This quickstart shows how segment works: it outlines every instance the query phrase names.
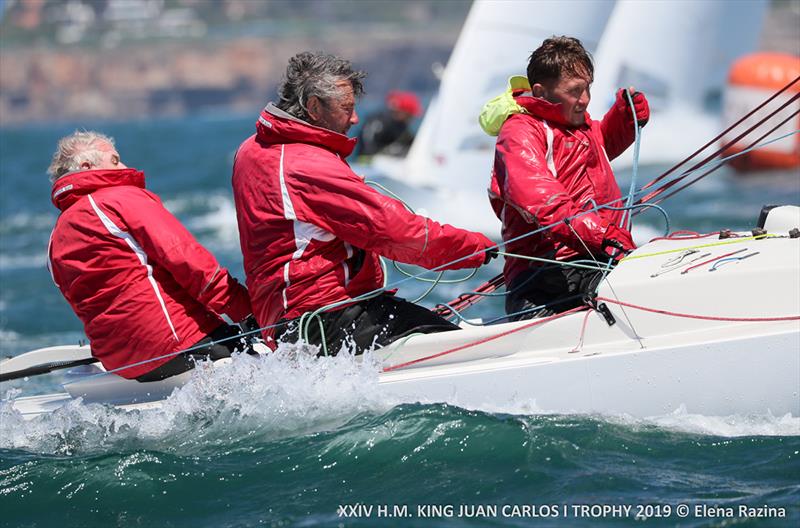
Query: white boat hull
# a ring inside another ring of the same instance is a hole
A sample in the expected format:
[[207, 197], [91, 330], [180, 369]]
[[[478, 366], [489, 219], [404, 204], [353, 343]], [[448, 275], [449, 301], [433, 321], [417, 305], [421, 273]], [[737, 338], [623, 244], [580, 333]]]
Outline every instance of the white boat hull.
[[[612, 414], [626, 414], [641, 417], [665, 415], [678, 410], [709, 416], [764, 414], [800, 416], [800, 336], [795, 329], [757, 338], [725, 340], [697, 345], [650, 347], [641, 350], [564, 358], [528, 356], [421, 369], [414, 372], [385, 373], [380, 382], [394, 395], [403, 401], [444, 402], [471, 409], [526, 408], [537, 411]], [[759, 358], [754, 365], [754, 353]]]
[[[598, 299], [607, 307], [606, 316], [596, 310], [567, 313], [552, 318], [464, 328], [458, 331], [412, 336], [373, 353], [384, 368], [378, 384], [397, 402], [444, 402], [468, 408], [489, 410], [516, 408], [535, 411], [616, 414], [624, 413], [640, 417], [663, 415], [678, 410], [710, 416], [764, 414], [800, 416], [800, 238], [790, 238], [784, 233], [800, 221], [799, 208], [782, 208], [780, 225], [775, 224], [778, 213], [767, 218], [768, 227], [784, 232], [783, 236], [758, 240], [743, 235], [739, 238], [720, 240], [716, 237], [654, 241], [636, 250], [606, 277], [598, 291]], [[85, 402], [102, 402], [125, 408], [152, 408], [192, 377], [190, 372], [161, 382], [139, 383], [111, 375], [97, 376], [66, 385], [67, 393], [14, 400], [14, 407], [27, 418], [48, 412], [81, 396]], [[70, 359], [80, 359], [80, 353], [72, 353]]]

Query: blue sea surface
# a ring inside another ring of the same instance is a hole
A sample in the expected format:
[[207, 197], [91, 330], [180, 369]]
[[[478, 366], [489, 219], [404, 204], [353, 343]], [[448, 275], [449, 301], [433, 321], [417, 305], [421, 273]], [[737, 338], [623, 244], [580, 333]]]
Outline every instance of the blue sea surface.
[[[0, 527], [86, 526], [554, 526], [636, 525], [675, 526], [796, 526], [800, 518], [800, 418], [788, 416], [697, 416], [682, 410], [646, 419], [618, 416], [549, 414], [521, 405], [486, 412], [443, 405], [399, 404], [380, 390], [376, 363], [344, 356], [318, 359], [240, 358], [223, 368], [197, 370], [191, 382], [159, 409], [128, 412], [78, 401], [52, 414], [26, 422], [8, 403], [15, 398], [58, 391], [66, 373], [0, 383]], [[80, 323], [53, 284], [45, 265], [48, 238], [56, 217], [45, 172], [57, 140], [74, 129], [66, 124], [0, 129], [0, 356], [12, 356], [30, 349], [85, 340]], [[81, 125], [114, 136], [125, 164], [146, 171], [148, 187], [162, 197], [166, 206], [240, 279], [244, 279], [230, 184], [233, 155], [240, 142], [254, 131], [255, 117], [203, 116], [195, 118]], [[673, 230], [752, 229], [763, 204], [800, 203], [800, 177], [795, 170], [742, 176], [724, 168], [666, 202]], [[446, 285], [434, 291], [426, 305], [449, 300], [500, 272], [499, 262], [481, 270], [469, 285]], [[658, 214], [646, 213], [637, 218], [639, 232], [657, 237], [665, 225]], [[492, 316], [502, 313], [502, 300], [494, 299], [476, 305], [469, 316]], [[406, 281], [399, 294], [412, 299], [428, 286]], [[762, 508], [771, 518], [743, 518], [739, 507]], [[412, 205], [418, 192], [382, 179], [384, 185], [403, 189], [403, 197]], [[654, 177], [663, 167], [642, 168], [640, 183]], [[622, 173], [619, 185], [626, 190], [630, 173]], [[630, 507], [599, 513], [603, 506]], [[680, 516], [678, 506], [688, 506], [689, 514]], [[390, 282], [402, 278], [392, 270]]]

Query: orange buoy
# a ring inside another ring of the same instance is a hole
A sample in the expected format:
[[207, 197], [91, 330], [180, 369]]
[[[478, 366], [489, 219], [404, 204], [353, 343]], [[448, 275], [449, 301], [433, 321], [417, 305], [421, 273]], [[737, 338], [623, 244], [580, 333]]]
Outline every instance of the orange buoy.
[[[747, 55], [736, 61], [731, 67], [724, 96], [723, 111], [724, 124], [727, 128], [785, 86], [800, 76], [800, 57], [782, 53], [765, 52]], [[731, 160], [729, 164], [739, 170], [753, 170], [775, 168], [791, 168], [800, 166], [800, 133], [756, 149]], [[768, 115], [800, 92], [800, 80], [721, 139], [723, 145], [727, 143]], [[760, 126], [750, 134], [726, 150], [726, 155], [734, 154], [747, 148], [752, 142], [800, 109], [800, 100], [796, 100]], [[758, 143], [787, 134], [800, 129], [800, 115], [796, 115]]]

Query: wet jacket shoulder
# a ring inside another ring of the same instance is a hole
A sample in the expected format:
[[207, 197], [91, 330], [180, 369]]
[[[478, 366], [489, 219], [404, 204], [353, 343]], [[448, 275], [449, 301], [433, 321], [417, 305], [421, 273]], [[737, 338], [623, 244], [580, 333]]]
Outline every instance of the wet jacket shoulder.
[[[94, 354], [108, 368], [114, 368], [188, 348], [222, 323], [221, 313], [239, 321], [250, 312], [248, 294], [216, 260], [163, 206], [157, 196], [144, 188], [144, 174], [133, 169], [84, 171], [62, 177], [54, 184], [52, 196], [54, 204], [62, 211], [50, 239], [49, 262], [54, 280], [82, 322]], [[120, 371], [121, 376], [133, 378], [148, 372], [167, 359]]]

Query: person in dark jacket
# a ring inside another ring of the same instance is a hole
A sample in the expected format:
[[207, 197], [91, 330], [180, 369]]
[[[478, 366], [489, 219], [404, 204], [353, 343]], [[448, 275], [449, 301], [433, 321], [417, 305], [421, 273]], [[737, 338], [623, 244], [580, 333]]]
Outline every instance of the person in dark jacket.
[[50, 238], [48, 265], [55, 283], [83, 324], [92, 352], [107, 370], [120, 369], [116, 373], [125, 378], [141, 381], [155, 381], [192, 369], [197, 358], [217, 359], [230, 356], [237, 346], [244, 345], [237, 336], [240, 327], [227, 324], [220, 316], [224, 315], [233, 321], [245, 321], [252, 312], [247, 292], [162, 204], [158, 196], [147, 190], [143, 173], [123, 164], [111, 138], [95, 132], [77, 132], [60, 140], [49, 169], [52, 183], [52, 201], [61, 212]]
[[400, 91], [392, 91], [387, 94], [385, 102], [386, 108], [381, 112], [366, 119], [359, 134], [356, 152], [358, 156], [371, 156], [377, 154], [383, 154], [393, 156], [404, 156], [408, 151], [414, 139], [414, 134], [411, 127], [413, 120], [421, 115], [422, 107], [416, 95], [410, 92]]

